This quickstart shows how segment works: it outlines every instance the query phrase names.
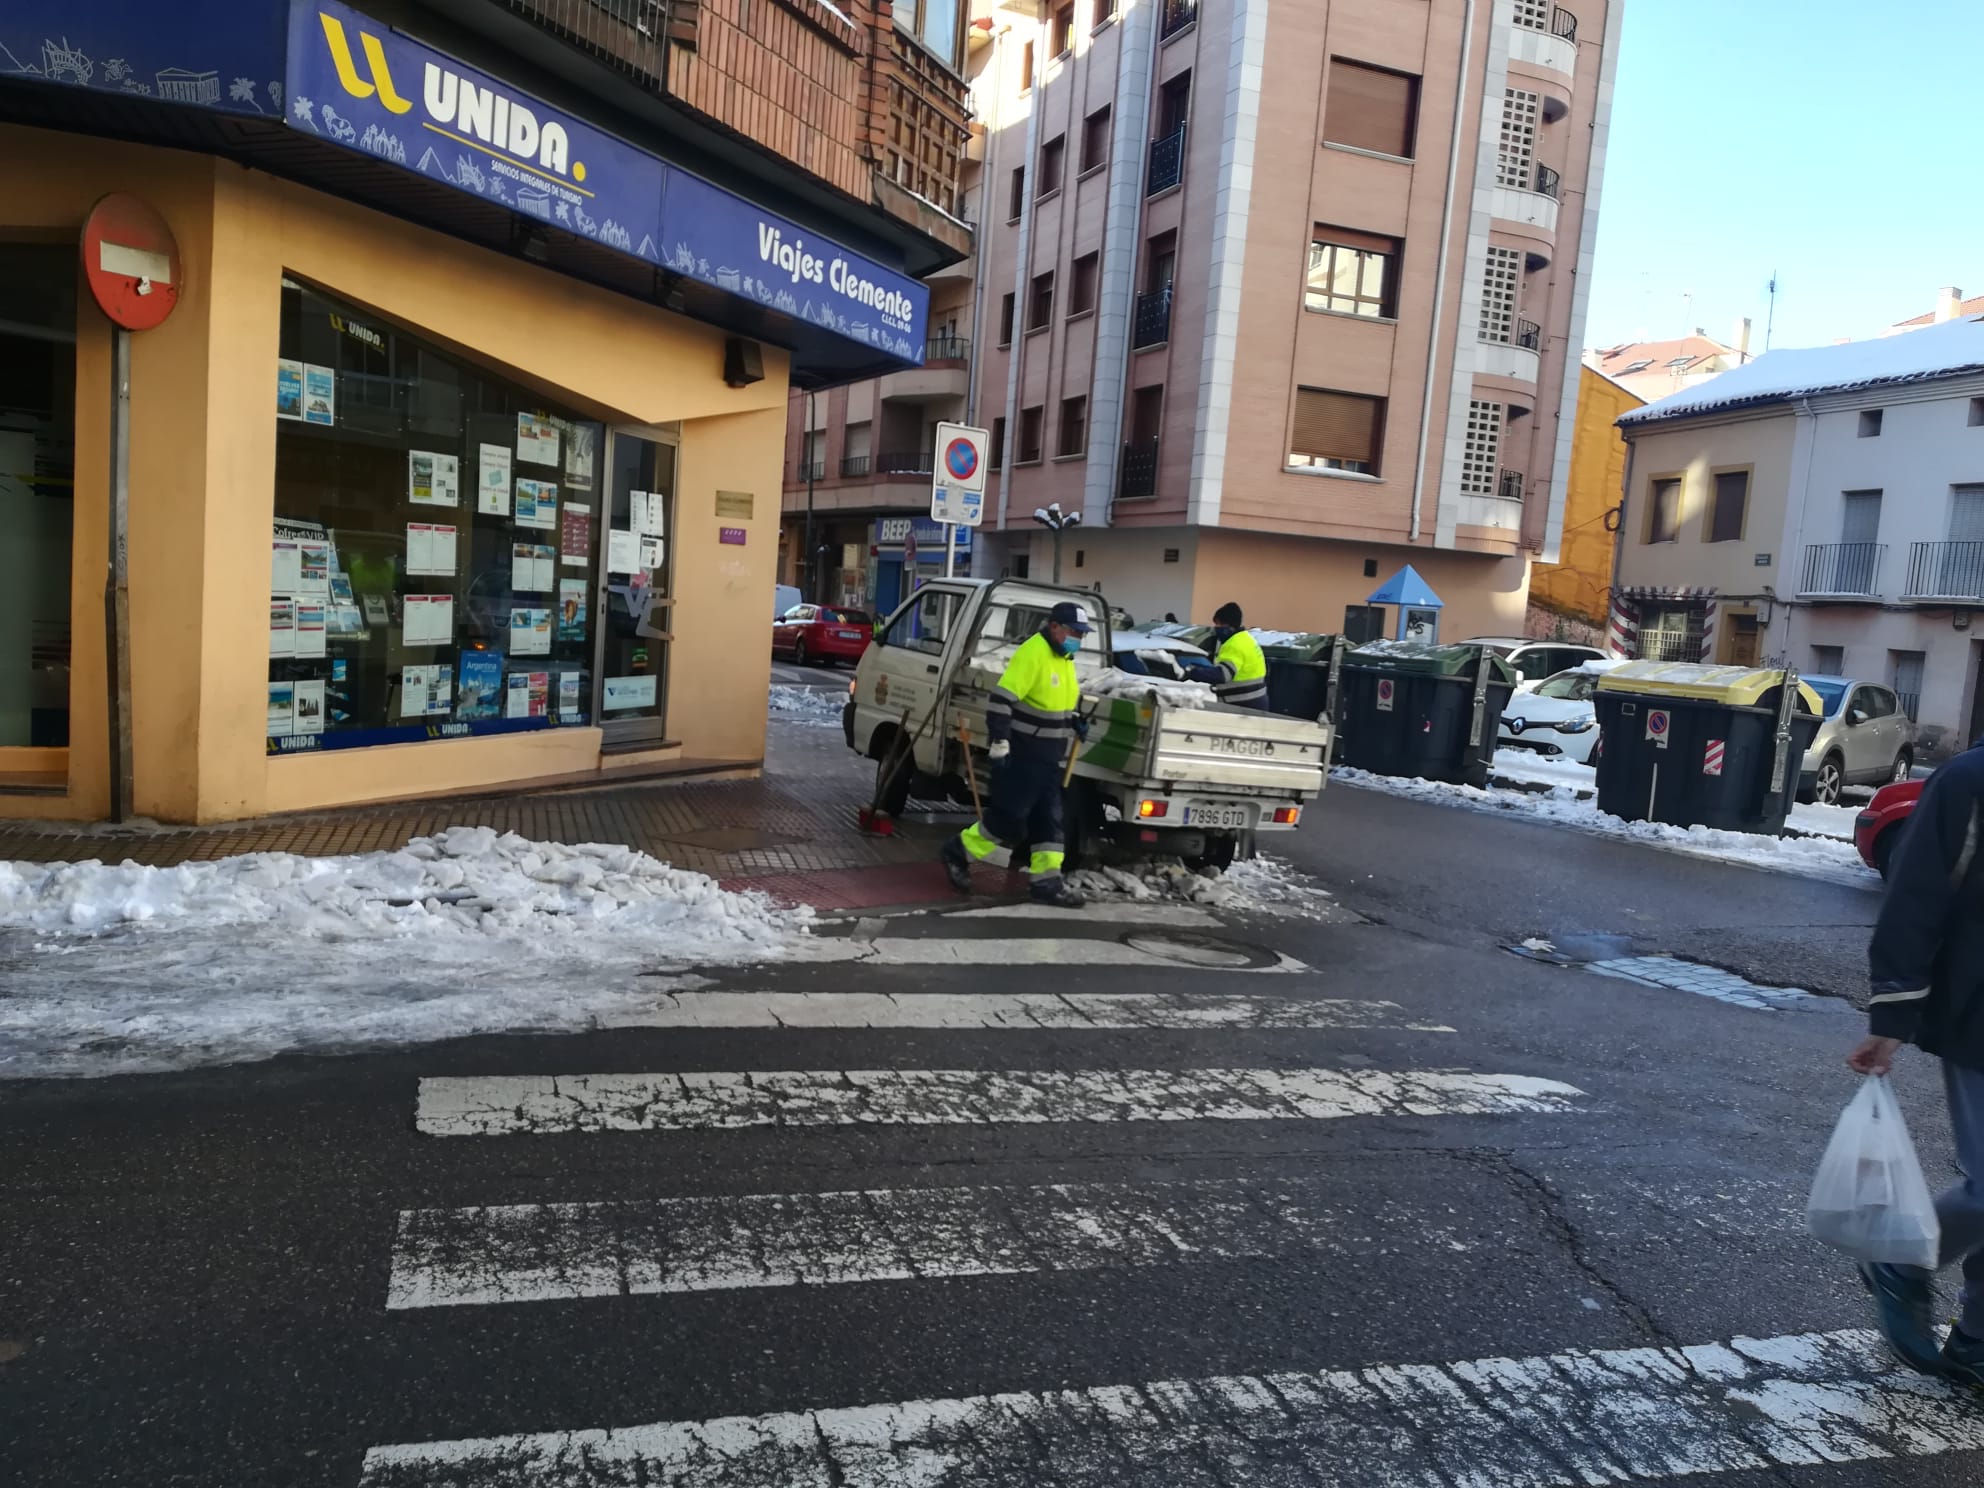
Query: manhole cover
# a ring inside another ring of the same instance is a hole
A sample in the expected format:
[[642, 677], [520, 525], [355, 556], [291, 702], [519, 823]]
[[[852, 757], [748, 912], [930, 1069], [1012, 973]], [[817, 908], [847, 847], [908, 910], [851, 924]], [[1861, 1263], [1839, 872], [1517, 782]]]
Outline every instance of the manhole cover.
[[1210, 937], [1173, 934], [1133, 934], [1124, 937], [1124, 944], [1143, 953], [1182, 964], [1212, 968], [1242, 968], [1255, 964], [1257, 956], [1246, 948]]

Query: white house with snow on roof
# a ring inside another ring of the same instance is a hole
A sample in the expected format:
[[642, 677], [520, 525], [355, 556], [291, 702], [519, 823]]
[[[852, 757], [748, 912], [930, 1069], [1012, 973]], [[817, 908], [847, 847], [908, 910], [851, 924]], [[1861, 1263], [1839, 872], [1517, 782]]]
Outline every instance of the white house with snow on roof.
[[1628, 452], [1612, 599], [1611, 642], [1619, 654], [1687, 660], [1789, 664], [1809, 673], [1838, 673], [1890, 687], [1919, 724], [1924, 757], [1952, 752], [1984, 731], [1984, 318], [1972, 315], [1902, 336], [1821, 348], [1779, 351], [1620, 418]]

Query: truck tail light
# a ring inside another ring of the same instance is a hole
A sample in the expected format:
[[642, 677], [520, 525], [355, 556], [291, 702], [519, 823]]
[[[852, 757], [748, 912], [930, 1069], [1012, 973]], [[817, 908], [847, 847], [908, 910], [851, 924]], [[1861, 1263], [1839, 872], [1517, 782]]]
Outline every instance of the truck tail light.
[[1294, 825], [1298, 823], [1301, 815], [1301, 807], [1283, 807], [1274, 809], [1272, 820], [1278, 825]]
[[1138, 813], [1139, 819], [1164, 819], [1168, 813], [1168, 802], [1161, 800], [1145, 799], [1139, 802]]

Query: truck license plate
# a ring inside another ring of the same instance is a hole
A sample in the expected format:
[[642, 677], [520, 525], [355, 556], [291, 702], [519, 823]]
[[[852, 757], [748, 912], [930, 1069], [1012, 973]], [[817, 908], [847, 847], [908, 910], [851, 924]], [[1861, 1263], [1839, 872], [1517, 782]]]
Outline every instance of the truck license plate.
[[1244, 806], [1224, 805], [1220, 806], [1189, 806], [1185, 814], [1186, 824], [1191, 826], [1234, 829], [1244, 829], [1248, 823], [1248, 812]]

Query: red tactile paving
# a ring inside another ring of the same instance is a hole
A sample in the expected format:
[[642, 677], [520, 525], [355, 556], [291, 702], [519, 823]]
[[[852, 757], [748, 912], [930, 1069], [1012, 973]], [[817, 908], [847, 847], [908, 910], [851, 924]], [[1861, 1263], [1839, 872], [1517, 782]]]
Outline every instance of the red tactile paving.
[[[758, 890], [783, 903], [808, 905], [827, 911], [910, 906], [959, 900], [940, 863], [934, 862], [726, 878], [720, 881], [726, 890]], [[1002, 870], [979, 868], [973, 871], [978, 892], [996, 897], [1025, 882]]]

